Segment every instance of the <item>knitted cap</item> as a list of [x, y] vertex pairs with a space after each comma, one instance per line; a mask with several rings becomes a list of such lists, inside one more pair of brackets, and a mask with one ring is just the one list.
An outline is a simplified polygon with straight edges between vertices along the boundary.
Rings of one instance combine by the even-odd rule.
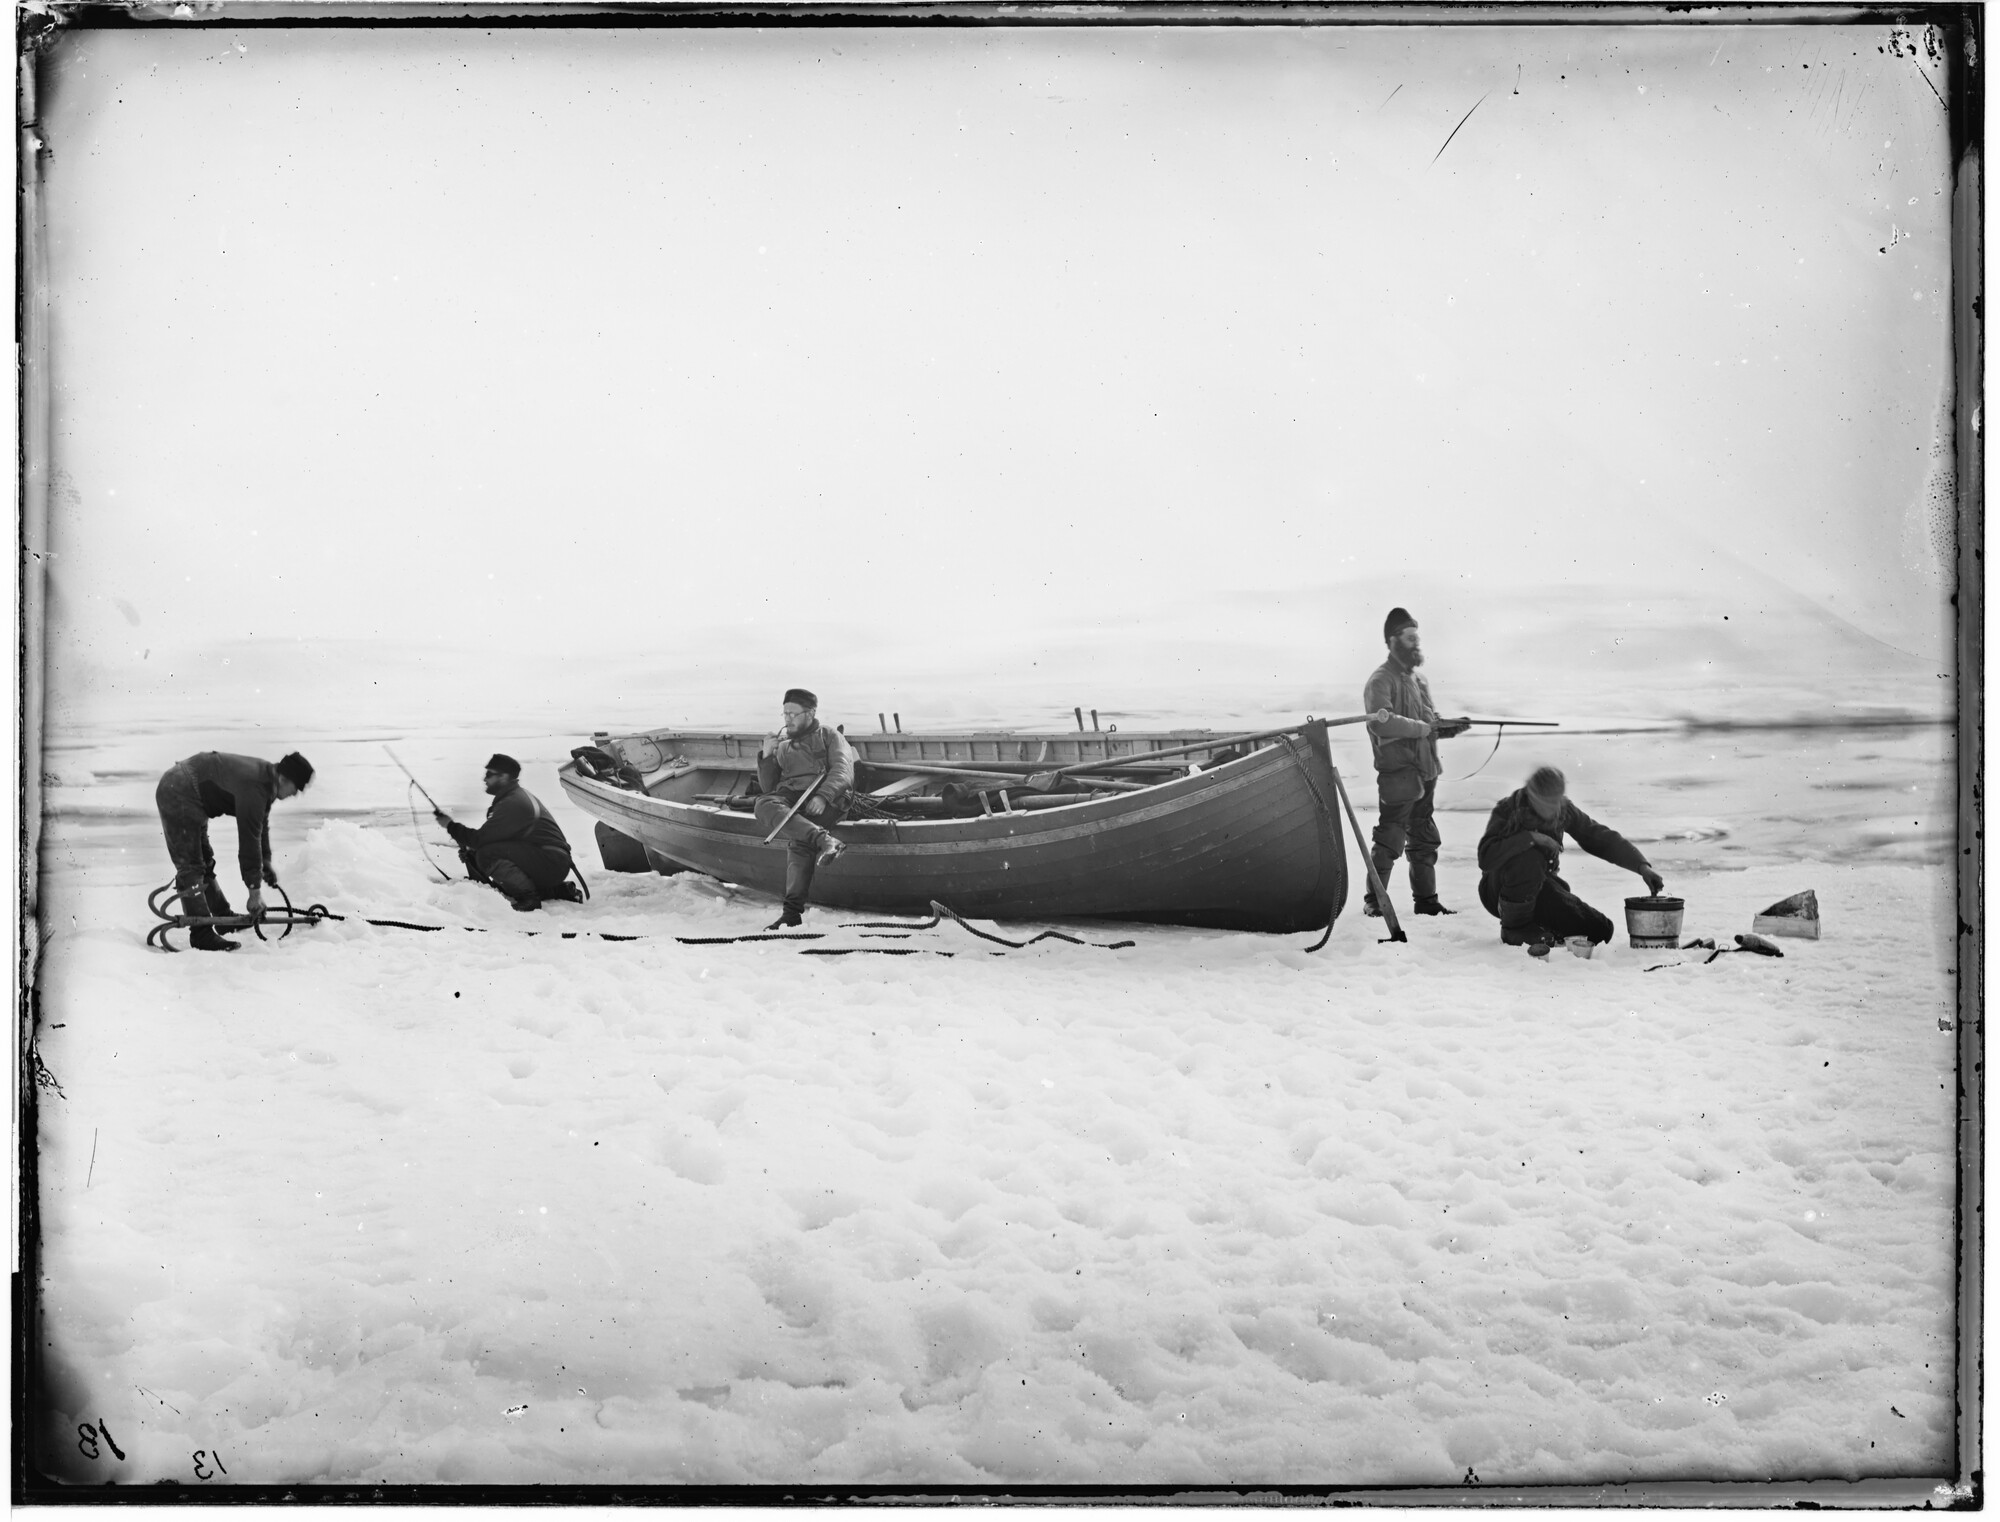
[[496, 752], [486, 763], [486, 770], [502, 772], [518, 777], [521, 771], [521, 764], [512, 757]]
[[1416, 626], [1417, 622], [1405, 608], [1395, 607], [1390, 611], [1385, 620], [1383, 637], [1386, 643], [1394, 640], [1402, 629]]
[[274, 764], [279, 775], [291, 781], [298, 790], [304, 790], [312, 780], [314, 773], [313, 765], [299, 753], [291, 751]]
[[807, 689], [793, 688], [786, 691], [782, 702], [789, 704], [796, 704], [803, 707], [817, 709], [817, 696]]
[[1566, 778], [1560, 770], [1549, 766], [1540, 766], [1532, 773], [1526, 784], [1528, 791], [1545, 800], [1561, 800], [1566, 794]]

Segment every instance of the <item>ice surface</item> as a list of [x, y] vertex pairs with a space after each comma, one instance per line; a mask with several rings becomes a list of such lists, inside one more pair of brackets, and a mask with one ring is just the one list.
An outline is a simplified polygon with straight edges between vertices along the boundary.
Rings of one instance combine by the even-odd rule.
[[[1399, 947], [1351, 909], [1330, 942], [1145, 927], [1066, 926], [1092, 943], [1006, 951], [948, 924], [895, 941], [815, 910], [816, 943], [681, 944], [762, 927], [771, 904], [694, 879], [605, 874], [551, 769], [588, 731], [534, 734], [458, 724], [123, 728], [90, 714], [50, 738], [38, 1144], [49, 1404], [33, 1437], [43, 1462], [78, 1480], [196, 1480], [195, 1451], [225, 1481], [1086, 1482], [1530, 1482], [1942, 1472], [1952, 1451], [1954, 1050], [1947, 727], [1516, 735], [1469, 781], [1490, 741], [1447, 746], [1442, 883], [1456, 918], [1415, 921]], [[1474, 898], [1472, 855], [1487, 807], [1538, 758], [1566, 765], [1579, 803], [1641, 842], [1688, 905], [1685, 934], [1727, 938], [1778, 897], [1816, 888], [1827, 930], [1776, 960], [1611, 948], [1538, 963], [1500, 945]], [[223, 957], [147, 951], [144, 894], [168, 876], [150, 789], [167, 761], [205, 746], [312, 755], [321, 781], [275, 811], [275, 859], [291, 896], [349, 916]], [[507, 748], [576, 843], [597, 896], [529, 918], [427, 868], [385, 740], [461, 818], [479, 813], [478, 763]], [[1612, 913], [1637, 880], [1572, 850], [1571, 881]], [[1364, 741], [1336, 730], [1335, 758], [1369, 812]], [[125, 1457], [86, 1455], [80, 1424], [108, 1425]], [[526, 928], [634, 933], [632, 942], [524, 935]], [[446, 925], [436, 934], [367, 926], [361, 916]], [[806, 956], [805, 946], [913, 953]]]

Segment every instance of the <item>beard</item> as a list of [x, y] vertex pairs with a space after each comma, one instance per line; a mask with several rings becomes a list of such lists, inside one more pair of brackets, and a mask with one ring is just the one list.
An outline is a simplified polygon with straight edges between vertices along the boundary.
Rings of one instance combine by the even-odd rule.
[[1424, 662], [1424, 655], [1421, 649], [1401, 651], [1399, 656], [1405, 664], [1412, 668], [1421, 666]]

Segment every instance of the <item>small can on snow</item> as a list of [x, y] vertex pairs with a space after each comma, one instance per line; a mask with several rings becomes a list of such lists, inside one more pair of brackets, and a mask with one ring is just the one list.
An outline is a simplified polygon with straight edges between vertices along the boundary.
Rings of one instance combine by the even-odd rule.
[[1626, 898], [1625, 914], [1630, 944], [1636, 948], [1677, 948], [1680, 939], [1685, 901], [1678, 897], [1647, 896]]
[[1574, 956], [1585, 959], [1589, 959], [1593, 956], [1594, 944], [1588, 936], [1571, 936], [1566, 939], [1567, 950]]

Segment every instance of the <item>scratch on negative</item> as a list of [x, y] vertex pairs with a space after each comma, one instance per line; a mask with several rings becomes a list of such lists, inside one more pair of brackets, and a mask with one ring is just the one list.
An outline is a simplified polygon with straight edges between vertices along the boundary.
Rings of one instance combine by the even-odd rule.
[[1933, 94], [1938, 99], [1940, 106], [1945, 106], [1942, 96], [1937, 90], [1934, 83], [1930, 81], [1928, 74], [1923, 67], [1921, 61], [1913, 58], [1913, 62]]
[[1433, 163], [1435, 163], [1455, 137], [1457, 133], [1470, 118], [1470, 117], [1490, 94], [1490, 90], [1480, 97], [1480, 98], [1455, 127], [1438, 151], [1437, 155], [1434, 155]]
[[1403, 86], [1400, 82], [1392, 91], [1389, 97], [1385, 98], [1378, 110], [1382, 109], [1393, 99], [1395, 94], [1399, 92]]

